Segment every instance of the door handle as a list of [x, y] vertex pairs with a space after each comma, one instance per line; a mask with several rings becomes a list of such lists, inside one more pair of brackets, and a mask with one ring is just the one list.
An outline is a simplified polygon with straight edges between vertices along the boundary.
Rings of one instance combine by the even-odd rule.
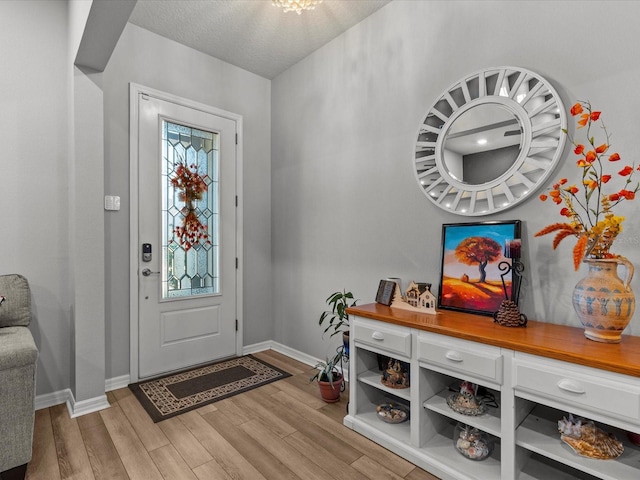
[[151, 275], [158, 275], [162, 272], [154, 272], [149, 269], [150, 268], [146, 268], [141, 271], [143, 276], [147, 277]]

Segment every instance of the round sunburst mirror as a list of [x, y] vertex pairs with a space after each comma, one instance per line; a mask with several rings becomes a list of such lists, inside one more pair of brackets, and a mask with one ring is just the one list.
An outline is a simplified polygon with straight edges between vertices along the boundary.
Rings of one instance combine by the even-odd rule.
[[461, 215], [476, 216], [492, 214], [514, 206], [535, 192], [548, 178], [558, 163], [566, 142], [567, 117], [559, 95], [545, 79], [531, 71], [516, 67], [496, 67], [479, 71], [463, 78], [449, 87], [433, 104], [419, 127], [415, 151], [415, 172], [420, 188], [433, 203], [444, 210]]

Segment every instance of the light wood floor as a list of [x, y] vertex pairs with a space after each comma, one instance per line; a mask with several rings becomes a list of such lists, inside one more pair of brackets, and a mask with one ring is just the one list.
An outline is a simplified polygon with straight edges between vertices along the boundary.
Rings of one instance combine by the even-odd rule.
[[437, 480], [437, 478], [343, 426], [342, 419], [345, 414], [348, 395], [343, 393], [341, 403], [327, 404], [321, 400], [315, 383], [308, 383], [312, 368], [273, 351], [265, 351], [255, 355], [291, 373], [291, 377], [218, 402], [194, 411], [154, 424], [127, 388], [107, 393], [111, 408], [70, 420], [65, 404], [36, 411], [33, 457], [27, 472], [27, 480], [85, 479], [199, 480], [300, 480], [357, 480]]

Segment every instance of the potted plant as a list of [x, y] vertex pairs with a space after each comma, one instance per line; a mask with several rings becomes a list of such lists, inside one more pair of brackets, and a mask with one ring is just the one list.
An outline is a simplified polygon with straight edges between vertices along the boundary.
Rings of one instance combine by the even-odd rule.
[[342, 373], [338, 370], [337, 365], [340, 362], [342, 354], [342, 350], [340, 347], [334, 357], [327, 357], [327, 360], [318, 362], [315, 367], [317, 370], [310, 380], [311, 381], [317, 380], [321, 396], [324, 401], [328, 403], [334, 403], [339, 401], [341, 391], [343, 386], [344, 380]]
[[349, 356], [349, 316], [346, 310], [350, 307], [356, 306], [357, 302], [351, 292], [344, 290], [332, 293], [326, 300], [327, 305], [331, 306], [331, 309], [322, 313], [319, 320], [319, 325], [324, 327], [326, 321], [326, 326], [323, 332], [323, 335], [332, 330], [330, 337], [342, 332], [343, 340], [343, 347], [345, 355]]

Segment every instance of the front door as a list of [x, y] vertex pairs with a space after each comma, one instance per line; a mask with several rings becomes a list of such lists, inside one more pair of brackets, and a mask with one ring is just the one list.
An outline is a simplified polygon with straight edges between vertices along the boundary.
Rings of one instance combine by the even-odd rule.
[[138, 251], [136, 257], [138, 290], [137, 347], [137, 378], [146, 378], [237, 354], [236, 280], [237, 276], [236, 161], [237, 124], [235, 120], [183, 104], [174, 98], [159, 98], [142, 90], [136, 92], [137, 112], [137, 207]]

